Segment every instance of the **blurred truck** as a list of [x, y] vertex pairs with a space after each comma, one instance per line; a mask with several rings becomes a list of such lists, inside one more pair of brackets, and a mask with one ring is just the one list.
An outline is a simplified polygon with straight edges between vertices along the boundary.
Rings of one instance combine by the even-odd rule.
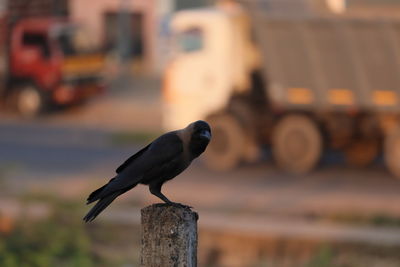
[[205, 119], [212, 124], [213, 139], [205, 155], [206, 164], [213, 169], [228, 170], [242, 162], [256, 159], [263, 145], [271, 146], [272, 155], [278, 166], [291, 173], [306, 173], [316, 166], [325, 150], [342, 151], [349, 163], [361, 166], [370, 164], [382, 151], [387, 167], [400, 178], [400, 21], [396, 19], [360, 18], [341, 16], [308, 14], [288, 17], [281, 14], [277, 15], [265, 13], [256, 3], [261, 1], [243, 1], [242, 5], [217, 6], [213, 8], [180, 11], [175, 14], [171, 22], [174, 55], [165, 70], [163, 90], [164, 105], [163, 120], [165, 128], [176, 129], [196, 119]]
[[10, 0], [1, 2], [0, 9], [0, 93], [1, 101], [4, 105], [12, 108], [24, 116], [32, 117], [54, 106], [64, 106], [79, 103], [101, 92], [102, 90], [101, 74], [104, 63], [103, 55], [94, 49], [81, 27], [68, 21], [67, 12], [67, 1], [39, 0]]

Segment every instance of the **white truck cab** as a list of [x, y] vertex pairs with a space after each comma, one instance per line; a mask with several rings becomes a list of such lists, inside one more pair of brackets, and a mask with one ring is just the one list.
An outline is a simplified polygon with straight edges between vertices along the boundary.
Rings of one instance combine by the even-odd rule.
[[166, 68], [163, 89], [164, 106], [163, 115], [163, 125], [166, 130], [170, 130], [180, 128], [195, 120], [204, 119], [209, 115], [225, 107], [230, 97], [234, 92], [246, 90], [250, 87], [249, 73], [255, 69], [258, 63], [257, 51], [251, 41], [250, 25], [245, 14], [239, 6], [231, 5], [222, 7], [197, 9], [177, 12], [172, 19], [171, 26], [173, 37], [173, 56]]

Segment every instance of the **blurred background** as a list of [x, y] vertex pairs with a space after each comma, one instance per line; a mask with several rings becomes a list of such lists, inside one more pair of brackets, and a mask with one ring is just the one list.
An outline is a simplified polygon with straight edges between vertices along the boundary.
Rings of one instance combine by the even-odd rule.
[[368, 266], [391, 267], [400, 266], [400, 78], [400, 0], [197, 0], [0, 0], [0, 266], [139, 266], [140, 248], [140, 208], [160, 201], [148, 192], [147, 187], [139, 186], [118, 199], [95, 222], [84, 225], [81, 219], [88, 210], [85, 201], [88, 194], [114, 176], [114, 170], [127, 158], [163, 132], [183, 127], [192, 121], [204, 118], [212, 125], [213, 139], [205, 154], [184, 173], [163, 187], [163, 191], [171, 200], [193, 206], [199, 213], [199, 266], [245, 267], [250, 266], [361, 267]]

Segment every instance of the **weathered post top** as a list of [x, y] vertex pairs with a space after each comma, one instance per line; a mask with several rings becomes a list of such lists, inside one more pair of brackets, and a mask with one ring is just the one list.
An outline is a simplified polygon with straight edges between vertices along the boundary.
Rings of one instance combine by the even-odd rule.
[[142, 240], [141, 247], [141, 266], [146, 267], [161, 267], [178, 266], [193, 267], [197, 266], [197, 226], [198, 214], [187, 207], [164, 204], [155, 204], [141, 209]]

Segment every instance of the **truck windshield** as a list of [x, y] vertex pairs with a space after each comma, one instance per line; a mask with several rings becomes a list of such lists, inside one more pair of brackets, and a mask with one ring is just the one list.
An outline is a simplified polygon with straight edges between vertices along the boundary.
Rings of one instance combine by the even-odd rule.
[[55, 30], [53, 34], [54, 38], [59, 44], [63, 54], [68, 56], [89, 53], [95, 51], [94, 47], [91, 41], [88, 36], [80, 27], [74, 26], [62, 26], [64, 27], [59, 27]]

